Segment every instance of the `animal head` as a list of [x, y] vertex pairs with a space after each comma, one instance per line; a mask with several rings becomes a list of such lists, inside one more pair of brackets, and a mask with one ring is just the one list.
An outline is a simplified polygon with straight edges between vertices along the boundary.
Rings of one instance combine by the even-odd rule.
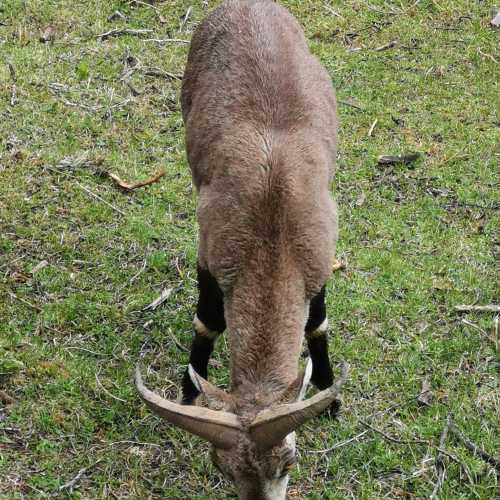
[[338, 396], [347, 374], [347, 366], [343, 366], [341, 378], [329, 388], [316, 394], [307, 400], [303, 400], [312, 372], [312, 364], [309, 359], [305, 371], [287, 389], [276, 396], [275, 401], [265, 408], [261, 408], [253, 402], [236, 400], [232, 395], [214, 386], [197, 374], [191, 366], [189, 370], [192, 381], [208, 402], [209, 408], [194, 406], [185, 406], [167, 400], [149, 390], [143, 383], [139, 368], [136, 369], [135, 382], [140, 396], [154, 412], [172, 424], [177, 426], [210, 442], [213, 446], [211, 455], [213, 463], [236, 488], [240, 499], [255, 500], [281, 500], [285, 498], [289, 472], [296, 464], [295, 447], [295, 430], [301, 425], [326, 409]]

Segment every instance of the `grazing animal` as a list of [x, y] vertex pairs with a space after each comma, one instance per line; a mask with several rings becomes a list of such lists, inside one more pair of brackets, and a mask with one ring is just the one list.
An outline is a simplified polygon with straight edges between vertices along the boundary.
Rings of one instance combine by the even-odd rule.
[[[295, 19], [282, 7], [270, 0], [227, 1], [217, 8], [201, 23], [193, 37], [182, 85], [182, 108], [186, 131], [187, 154], [198, 196], [199, 245], [198, 262], [199, 299], [194, 320], [195, 333], [188, 367], [183, 380], [182, 404], [172, 403], [146, 389], [137, 369], [136, 384], [143, 401], [169, 422], [213, 443], [212, 461], [237, 488], [239, 499], [285, 499], [289, 471], [295, 464], [295, 430], [306, 421], [335, 405], [346, 372], [335, 384], [328, 357], [325, 284], [331, 272], [337, 236], [337, 211], [329, 189], [336, 152], [337, 126], [335, 97], [328, 74], [310, 53], [302, 31]], [[231, 384], [229, 393], [207, 382], [207, 364], [216, 338], [227, 328], [229, 337]], [[311, 357], [304, 372], [299, 373], [299, 360], [305, 335]], [[303, 401], [310, 379], [321, 392]], [[192, 405], [202, 392], [209, 408]]]

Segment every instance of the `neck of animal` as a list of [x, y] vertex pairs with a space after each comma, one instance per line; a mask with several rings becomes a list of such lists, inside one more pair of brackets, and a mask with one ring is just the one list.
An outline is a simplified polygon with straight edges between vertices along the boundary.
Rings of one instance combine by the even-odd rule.
[[232, 393], [244, 397], [254, 396], [264, 404], [265, 400], [274, 396], [296, 379], [306, 318], [305, 301], [305, 293], [302, 279], [291, 266], [283, 265], [272, 269], [253, 269], [243, 274], [238, 281], [238, 285], [226, 301], [225, 308], [231, 354], [231, 365]]

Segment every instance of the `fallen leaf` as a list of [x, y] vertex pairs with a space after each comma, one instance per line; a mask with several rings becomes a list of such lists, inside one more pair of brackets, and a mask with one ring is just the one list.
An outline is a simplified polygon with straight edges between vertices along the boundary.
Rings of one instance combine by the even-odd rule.
[[428, 379], [423, 379], [422, 384], [421, 391], [417, 398], [417, 403], [421, 406], [429, 406], [431, 401], [432, 401], [433, 395], [432, 391], [431, 390], [431, 385]]
[[357, 199], [355, 203], [356, 206], [362, 206], [365, 202], [366, 198], [366, 194], [363, 192], [361, 192], [361, 193]]

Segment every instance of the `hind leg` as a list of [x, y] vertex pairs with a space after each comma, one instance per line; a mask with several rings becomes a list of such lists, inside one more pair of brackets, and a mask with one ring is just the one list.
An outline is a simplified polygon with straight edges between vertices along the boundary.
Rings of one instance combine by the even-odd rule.
[[[311, 300], [309, 312], [309, 317], [306, 326], [306, 338], [310, 355], [313, 365], [313, 370], [311, 380], [314, 385], [320, 390], [324, 390], [332, 385], [334, 380], [333, 373], [330, 363], [328, 351], [328, 320], [326, 315], [325, 296], [325, 285], [320, 292]], [[340, 405], [340, 401], [334, 401], [328, 411], [332, 417], [338, 412]]]
[[[198, 285], [199, 295], [196, 313], [193, 321], [194, 331], [194, 336], [191, 349], [189, 362], [200, 376], [207, 379], [208, 365], [209, 359], [214, 347], [215, 339], [225, 330], [226, 326], [224, 317], [223, 294], [215, 279], [208, 270], [204, 269], [198, 264]], [[183, 378], [182, 385], [182, 404], [193, 404], [199, 393], [192, 381], [186, 368]]]

